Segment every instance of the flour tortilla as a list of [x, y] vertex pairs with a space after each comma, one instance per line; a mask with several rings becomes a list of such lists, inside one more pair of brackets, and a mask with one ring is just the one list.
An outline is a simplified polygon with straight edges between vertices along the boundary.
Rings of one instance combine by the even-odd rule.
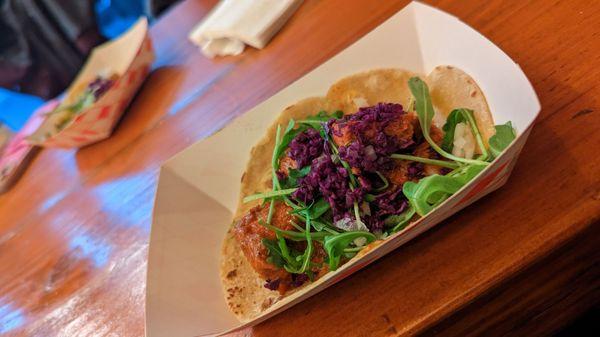
[[433, 106], [436, 112], [437, 118], [434, 117], [434, 122], [437, 126], [441, 128], [440, 122], [435, 123], [435, 121], [445, 121], [450, 112], [457, 108], [465, 108], [473, 110], [475, 119], [484, 141], [485, 146], [487, 147], [489, 138], [495, 134], [494, 121], [486, 100], [483, 93], [475, 81], [467, 74], [463, 71], [455, 67], [449, 66], [438, 66], [427, 76], [425, 80], [428, 85]]
[[[251, 151], [250, 159], [241, 180], [241, 188], [237, 211], [234, 216], [234, 224], [253, 207], [259, 204], [259, 200], [243, 205], [242, 200], [244, 196], [271, 189], [271, 159], [274, 146], [277, 125], [281, 125], [282, 129], [287, 125], [290, 119], [300, 120], [324, 110], [328, 112], [341, 110], [346, 114], [355, 113], [361, 105], [369, 106], [381, 102], [402, 104], [406, 110], [412, 98], [407, 82], [415, 73], [399, 69], [379, 69], [360, 73], [343, 78], [331, 86], [326, 97], [318, 97], [308, 98], [286, 108], [267, 131], [266, 135]], [[276, 302], [282, 299], [278, 292], [264, 288], [264, 282], [252, 268], [246, 259], [230, 228], [223, 243], [221, 267], [221, 277], [227, 303], [234, 314], [243, 322], [249, 321], [257, 317]], [[474, 109], [477, 122], [488, 123], [493, 128], [493, 122], [483, 94], [472, 79], [462, 71], [451, 67], [438, 67], [425, 79], [432, 90], [432, 99], [437, 110], [445, 116], [454, 108], [463, 107]], [[310, 283], [300, 288], [287, 292], [284, 297], [299, 291], [304, 291], [315, 284]], [[359, 254], [356, 259], [364, 254]]]
[[[248, 321], [259, 315], [272, 304], [281, 298], [278, 292], [269, 290], [264, 287], [265, 282], [252, 268], [246, 259], [230, 228], [224, 241], [222, 251], [221, 276], [227, 302], [230, 308], [241, 321]], [[251, 151], [250, 160], [242, 177], [240, 197], [234, 218], [236, 222], [253, 207], [259, 204], [259, 201], [243, 204], [242, 200], [244, 196], [271, 189], [271, 160], [274, 147], [277, 126], [286, 127], [290, 119], [299, 120], [314, 115], [320, 111], [330, 109], [324, 96], [305, 99], [285, 109], [268, 130], [266, 135]]]
[[379, 69], [364, 72], [349, 76], [340, 80], [331, 86], [327, 94], [327, 98], [329, 103], [333, 109], [342, 111], [346, 114], [350, 114], [355, 112], [362, 106], [371, 106], [381, 102], [392, 103], [401, 103], [406, 109], [411, 98], [411, 94], [407, 84], [409, 79], [417, 74], [405, 70], [397, 69]]

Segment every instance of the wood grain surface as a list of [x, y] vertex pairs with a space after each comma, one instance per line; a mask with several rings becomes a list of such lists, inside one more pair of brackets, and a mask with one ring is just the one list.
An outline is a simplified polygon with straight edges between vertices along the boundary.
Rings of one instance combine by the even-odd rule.
[[[259, 336], [301, 336], [494, 335], [534, 336], [551, 334], [600, 301], [599, 247], [600, 191], [600, 3], [596, 1], [442, 0], [430, 3], [460, 18], [497, 44], [523, 68], [538, 93], [543, 109], [513, 174], [505, 186], [411, 242], [335, 286], [256, 327], [237, 334]], [[241, 56], [207, 60], [186, 39], [187, 34], [216, 2], [212, 0], [187, 0], [177, 5], [153, 25], [151, 32], [157, 54], [155, 68], [110, 139], [79, 150], [43, 150], [15, 187], [0, 198], [0, 335], [15, 336], [143, 336], [145, 281], [152, 208], [159, 166], [169, 157], [227, 124], [231, 119], [258, 104], [361, 37], [404, 6], [408, 1], [334, 0], [305, 2], [284, 28], [264, 50], [247, 49]]]

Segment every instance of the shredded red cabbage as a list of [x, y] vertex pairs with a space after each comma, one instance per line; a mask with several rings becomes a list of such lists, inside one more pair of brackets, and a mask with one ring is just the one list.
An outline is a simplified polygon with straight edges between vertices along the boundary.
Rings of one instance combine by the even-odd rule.
[[[384, 186], [386, 182], [376, 173], [384, 173], [394, 169], [394, 161], [388, 155], [401, 152], [411, 153], [414, 149], [418, 124], [416, 117], [406, 114], [401, 104], [391, 103], [380, 103], [374, 106], [362, 108], [355, 114], [347, 115], [340, 119], [332, 119], [323, 124], [326, 132], [338, 146], [339, 158], [334, 156], [328, 143], [317, 130], [312, 128], [300, 133], [290, 142], [289, 155], [297, 164], [298, 169], [311, 164], [310, 173], [298, 180], [298, 189], [291, 195], [294, 199], [308, 205], [314, 202], [321, 196], [330, 204], [334, 222], [347, 218], [354, 219], [353, 208], [355, 203], [361, 204], [366, 194]], [[408, 204], [398, 185], [394, 186], [384, 193], [377, 196], [361, 214], [363, 221], [371, 231], [382, 230], [386, 216], [403, 213]], [[422, 175], [424, 165], [415, 163], [408, 166], [408, 176], [412, 179]], [[349, 164], [358, 181], [357, 188], [350, 188], [350, 179], [348, 171], [340, 164], [339, 159]]]
[[291, 275], [292, 280], [290, 284], [293, 287], [299, 287], [303, 284], [309, 280], [309, 278], [307, 274], [295, 274], [295, 273]]
[[371, 232], [383, 230], [384, 226], [384, 221], [388, 216], [401, 214], [408, 206], [408, 201], [404, 196], [401, 189], [397, 189], [388, 191], [376, 197], [374, 201], [370, 203], [370, 208], [371, 214], [364, 217], [364, 222]]
[[273, 280], [266, 280], [264, 287], [270, 290], [277, 290], [279, 287], [280, 283], [280, 279], [277, 279]]
[[347, 161], [351, 166], [367, 172], [383, 171], [389, 169], [393, 161], [388, 155], [410, 148], [415, 145], [412, 126], [410, 122], [406, 122], [401, 119], [406, 113], [403, 109], [402, 105], [393, 103], [380, 103], [374, 106], [361, 108], [357, 113], [346, 116], [338, 121], [333, 121], [334, 125], [331, 129], [333, 134], [341, 137], [346, 132], [351, 134], [352, 142], [339, 147], [340, 158]]
[[324, 145], [324, 140], [316, 129], [310, 128], [305, 131], [298, 134], [290, 143], [289, 148], [290, 150], [289, 155], [291, 159], [295, 160], [297, 164], [297, 168], [301, 168], [309, 165], [312, 161], [323, 153]]
[[279, 181], [282, 181], [286, 179], [286, 174], [283, 172], [279, 170], [275, 172], [277, 173], [276, 174]]
[[308, 175], [299, 180], [299, 187], [292, 195], [292, 197], [307, 204], [311, 203], [317, 198], [320, 193], [330, 205], [333, 213], [334, 221], [349, 216], [349, 211], [353, 206], [354, 202], [360, 202], [366, 191], [363, 187], [356, 188], [353, 192], [349, 186], [349, 179], [348, 172], [339, 164], [334, 163], [331, 158], [331, 155], [325, 154], [313, 160], [311, 165], [311, 169]]
[[423, 176], [423, 172], [424, 166], [422, 163], [418, 163], [414, 162], [409, 165], [407, 170], [409, 178], [411, 179], [420, 178]]
[[89, 82], [88, 89], [91, 93], [92, 92], [96, 100], [104, 94], [113, 85], [114, 81], [114, 80], [98, 76], [95, 80], [90, 83]]

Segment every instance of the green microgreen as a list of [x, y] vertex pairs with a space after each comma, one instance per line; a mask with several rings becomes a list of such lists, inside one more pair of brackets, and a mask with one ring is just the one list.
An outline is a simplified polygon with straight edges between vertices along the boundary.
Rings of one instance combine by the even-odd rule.
[[324, 248], [328, 256], [329, 269], [333, 271], [338, 268], [343, 254], [345, 249], [352, 248], [348, 246], [354, 242], [355, 239], [362, 237], [366, 238], [368, 244], [376, 240], [375, 235], [369, 232], [361, 231], [353, 231], [351, 232], [346, 232], [333, 236], [327, 236], [324, 240], [323, 248]]
[[416, 182], [406, 182], [403, 186], [403, 192], [409, 201], [411, 205], [420, 216], [424, 216], [448, 197], [456, 192], [465, 185], [479, 173], [484, 169], [484, 166], [478, 165], [466, 165], [456, 170], [455, 174], [442, 176], [437, 174], [428, 176]]
[[255, 200], [266, 199], [275, 199], [278, 197], [280, 197], [292, 194], [293, 192], [297, 190], [297, 188], [290, 188], [288, 189], [274, 190], [266, 192], [259, 193], [251, 195], [248, 196], [243, 199], [243, 203], [247, 203]]
[[412, 219], [416, 212], [413, 206], [409, 204], [408, 208], [400, 214], [396, 215], [392, 215], [388, 217], [383, 221], [386, 226], [393, 226], [389, 232], [394, 233], [399, 231], [403, 229], [408, 225], [410, 220]]
[[489, 141], [490, 151], [494, 157], [498, 157], [504, 149], [508, 147], [512, 141], [516, 138], [516, 132], [512, 125], [510, 121], [505, 124], [495, 126], [496, 133], [490, 137]]
[[458, 168], [460, 166], [458, 163], [450, 161], [439, 160], [403, 154], [393, 154], [389, 156], [394, 159], [400, 159], [404, 160], [417, 162], [425, 164], [439, 166], [454, 169]]
[[378, 192], [386, 190], [389, 186], [389, 183], [386, 177], [378, 171], [375, 172], [380, 179], [383, 183], [383, 184], [381, 187], [377, 188], [374, 189], [375, 192]]

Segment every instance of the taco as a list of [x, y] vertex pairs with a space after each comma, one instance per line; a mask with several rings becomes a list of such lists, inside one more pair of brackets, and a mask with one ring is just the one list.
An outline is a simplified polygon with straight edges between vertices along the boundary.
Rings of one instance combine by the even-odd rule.
[[55, 110], [52, 111], [48, 114], [60, 114], [61, 116], [58, 120], [56, 127], [58, 131], [62, 130], [72, 119], [94, 103], [103, 95], [107, 92], [117, 79], [119, 75], [113, 74], [109, 76], [99, 75], [93, 80], [88, 83], [84, 83], [78, 87], [74, 88]]
[[422, 79], [412, 72], [398, 69], [378, 69], [349, 76], [332, 85], [325, 97], [308, 98], [286, 108], [251, 152], [251, 158], [242, 177], [239, 205], [223, 244], [221, 268], [221, 276], [227, 303], [240, 320], [247, 321], [257, 316], [281, 299], [310, 285], [321, 276], [334, 271], [349, 260], [360, 258], [361, 254], [431, 211], [481, 172], [516, 136], [511, 124], [496, 127], [483, 93], [471, 77], [456, 67], [439, 66]]
[[41, 142], [59, 132], [69, 125], [77, 116], [85, 111], [102, 97], [113, 85], [119, 78], [118, 74], [112, 73], [110, 75], [102, 74], [97, 75], [94, 79], [88, 82], [84, 82], [71, 88], [56, 108], [46, 114], [51, 125], [49, 131], [47, 128], [41, 127], [28, 137], [30, 141], [37, 143]]

